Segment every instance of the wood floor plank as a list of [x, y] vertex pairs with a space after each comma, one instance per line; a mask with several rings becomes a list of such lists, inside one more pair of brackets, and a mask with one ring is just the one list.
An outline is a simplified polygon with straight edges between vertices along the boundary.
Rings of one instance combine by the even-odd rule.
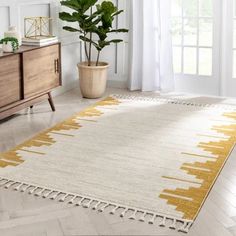
[[55, 221], [41, 222], [39, 222], [25, 226], [24, 225], [20, 226], [13, 227], [10, 229], [1, 229], [1, 235], [6, 236], [49, 236], [64, 236], [63, 232], [60, 230], [60, 226], [57, 221], [53, 220]]
[[234, 185], [234, 183], [230, 181], [222, 175], [221, 174], [217, 181], [217, 185], [215, 186], [219, 185], [227, 189], [227, 191], [231, 192], [232, 194], [236, 195], [236, 182]]
[[223, 224], [214, 217], [214, 215], [212, 215], [206, 210], [208, 209], [203, 208], [202, 210], [202, 214], [204, 214], [205, 219], [207, 219], [206, 231], [209, 232], [210, 235], [219, 236], [233, 236], [231, 232], [227, 229], [229, 228], [224, 227]]
[[207, 201], [207, 203], [205, 203], [204, 208], [209, 214], [217, 220], [226, 228], [232, 227], [234, 226], [236, 222], [222, 210], [218, 208], [216, 204], [215, 203], [211, 201]]
[[236, 195], [233, 194], [229, 191], [223, 186], [221, 186], [219, 184], [215, 185], [215, 186], [213, 190], [214, 191], [217, 193], [223, 198], [227, 201], [234, 207], [236, 207]]
[[60, 218], [68, 217], [70, 215], [70, 211], [58, 210], [57, 211], [51, 212], [49, 213], [30, 216], [17, 218], [10, 218], [9, 220], [1, 221], [0, 224], [0, 230], [9, 228], [13, 227], [22, 226], [26, 225], [25, 226], [36, 223], [41, 222], [48, 222], [48, 221]]
[[212, 190], [208, 197], [210, 201], [213, 201], [217, 206], [219, 208], [225, 212], [225, 213], [231, 217], [232, 217], [236, 216], [236, 209], [233, 205], [220, 195], [216, 192]]

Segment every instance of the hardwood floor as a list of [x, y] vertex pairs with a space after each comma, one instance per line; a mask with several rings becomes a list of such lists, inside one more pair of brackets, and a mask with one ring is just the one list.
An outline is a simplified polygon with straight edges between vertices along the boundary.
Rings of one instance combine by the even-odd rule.
[[[34, 196], [0, 188], [0, 236], [68, 236], [91, 235], [159, 235], [172, 236], [185, 235], [166, 228], [161, 228], [157, 226], [135, 221], [131, 221], [126, 218], [120, 218], [116, 216], [112, 216], [107, 213], [98, 213], [91, 210], [78, 207], [69, 206], [65, 204], [39, 198]], [[231, 236], [236, 235], [236, 148], [232, 154], [205, 203], [198, 217], [188, 235], [191, 236]], [[0, 123], [0, 152], [5, 151], [24, 141], [39, 132], [68, 117], [87, 106], [95, 100], [82, 100], [77, 90], [75, 90], [55, 98], [55, 104], [57, 109], [57, 113], [52, 113], [50, 108], [47, 102], [34, 107], [34, 109], [22, 112]], [[215, 103], [231, 103], [231, 101], [212, 98], [208, 102]], [[128, 93], [124, 90], [108, 89], [107, 93]], [[196, 98], [201, 101], [206, 98]]]

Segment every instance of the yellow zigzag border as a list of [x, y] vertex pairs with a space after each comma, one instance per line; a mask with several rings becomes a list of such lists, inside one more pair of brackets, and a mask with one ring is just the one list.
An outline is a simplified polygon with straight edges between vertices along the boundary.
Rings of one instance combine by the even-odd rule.
[[[165, 189], [159, 197], [168, 201], [166, 203], [171, 205], [176, 206], [176, 210], [184, 214], [183, 219], [194, 220], [197, 216], [216, 180], [224, 166], [230, 155], [235, 145], [236, 141], [236, 126], [235, 122], [236, 118], [236, 112], [222, 114], [224, 115], [222, 116], [233, 119], [234, 124], [217, 126], [213, 126], [212, 130], [216, 131], [221, 134], [228, 136], [229, 138], [218, 141], [210, 141], [206, 143], [201, 142], [197, 147], [215, 156], [211, 161], [207, 161], [204, 163], [200, 162], [190, 163], [184, 163], [181, 168], [185, 172], [195, 177], [203, 182], [199, 188], [193, 187], [186, 189], [178, 188], [174, 190], [170, 189]], [[196, 156], [196, 160], [198, 155], [192, 154], [188, 155]], [[187, 200], [190, 198], [191, 200]]]
[[[82, 126], [78, 123], [78, 119], [80, 118], [93, 117], [98, 117], [104, 114], [100, 110], [99, 112], [99, 107], [104, 106], [110, 106], [119, 105], [120, 103], [118, 100], [112, 97], [108, 97], [102, 101], [98, 102], [82, 111], [76, 114], [70, 118], [60, 123], [59, 123], [53, 127], [44, 131], [43, 132], [38, 134], [29, 140], [4, 153], [0, 154], [0, 168], [4, 168], [8, 166], [17, 166], [24, 162], [23, 158], [19, 155], [18, 151], [25, 151], [24, 148], [37, 147], [45, 146], [49, 146], [53, 145], [55, 142], [52, 137], [51, 139], [50, 133], [58, 132], [61, 131], [74, 130], [82, 128]], [[36, 153], [38, 154], [42, 154], [43, 156], [43, 153]]]

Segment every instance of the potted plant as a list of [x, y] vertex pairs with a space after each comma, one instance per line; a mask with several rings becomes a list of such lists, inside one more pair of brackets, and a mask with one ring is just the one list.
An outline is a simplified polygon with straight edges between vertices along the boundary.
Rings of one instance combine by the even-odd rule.
[[3, 52], [10, 53], [10, 52], [14, 52], [19, 49], [19, 43], [17, 38], [11, 37], [5, 37], [7, 38], [2, 38], [4, 39], [0, 40], [0, 44], [4, 45], [2, 46]]
[[[69, 8], [73, 10], [73, 13], [63, 12], [59, 14], [60, 19], [67, 22], [74, 22], [78, 23], [78, 27], [64, 26], [63, 29], [70, 32], [76, 32], [80, 34], [79, 38], [84, 42], [84, 48], [87, 61], [79, 63], [78, 65], [80, 81], [80, 86], [83, 97], [88, 98], [100, 98], [104, 93], [106, 88], [107, 78], [107, 73], [109, 65], [108, 63], [100, 61], [100, 55], [103, 49], [113, 43], [119, 43], [124, 40], [118, 39], [109, 39], [109, 36], [113, 33], [125, 33], [129, 31], [126, 29], [119, 29], [113, 28], [113, 23], [116, 17], [124, 11], [122, 10], [118, 10], [111, 1], [104, 1], [100, 4], [97, 4], [98, 0], [67, 0], [61, 2], [61, 5]], [[93, 46], [97, 52], [96, 60], [93, 61], [92, 50]]]

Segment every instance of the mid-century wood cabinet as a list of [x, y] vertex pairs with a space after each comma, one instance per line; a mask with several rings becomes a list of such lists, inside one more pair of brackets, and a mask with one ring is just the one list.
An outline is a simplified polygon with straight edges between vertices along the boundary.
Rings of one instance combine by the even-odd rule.
[[55, 44], [42, 47], [23, 46], [18, 52], [12, 54], [4, 53], [0, 55], [0, 120], [5, 118], [27, 107], [31, 107], [37, 103], [42, 101], [47, 98], [53, 111], [55, 111], [55, 109], [51, 95], [51, 90], [61, 85], [61, 47], [60, 43]]
[[19, 101], [21, 98], [21, 92], [20, 94], [21, 88], [21, 64], [20, 55], [18, 54], [16, 55], [3, 58], [0, 58], [0, 106], [1, 108], [15, 102]]

